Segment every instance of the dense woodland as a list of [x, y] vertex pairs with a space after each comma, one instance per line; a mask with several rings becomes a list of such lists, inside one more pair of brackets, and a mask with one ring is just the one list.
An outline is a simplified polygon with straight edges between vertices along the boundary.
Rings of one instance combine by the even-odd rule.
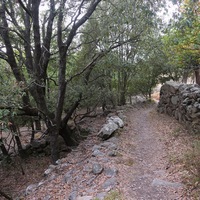
[[[86, 116], [95, 116], [95, 108], [101, 108], [103, 112], [118, 105], [124, 105], [132, 96], [140, 94], [150, 98], [154, 87], [159, 83], [171, 80], [187, 82], [189, 77], [200, 85], [200, 2], [196, 0], [187, 0], [173, 1], [174, 6], [178, 8], [168, 23], [163, 18], [168, 15], [167, 2], [158, 0], [105, 0], [60, 0], [0, 0], [0, 65], [1, 69], [0, 80], [0, 127], [1, 125], [0, 136], [1, 159], [6, 159], [10, 156], [8, 141], [2, 137], [2, 132], [12, 133], [12, 138], [16, 145], [18, 153], [23, 159], [27, 153], [22, 145], [20, 135], [20, 127], [29, 125], [32, 129], [30, 144], [34, 140], [34, 136], [41, 128], [41, 122], [46, 123], [44, 133], [50, 138], [51, 158], [54, 164], [59, 157], [58, 136], [62, 137], [67, 145], [73, 145], [72, 135], [74, 134], [69, 122], [73, 117], [75, 125]], [[80, 118], [77, 114], [80, 110], [84, 110]], [[160, 12], [165, 13], [160, 16]]]

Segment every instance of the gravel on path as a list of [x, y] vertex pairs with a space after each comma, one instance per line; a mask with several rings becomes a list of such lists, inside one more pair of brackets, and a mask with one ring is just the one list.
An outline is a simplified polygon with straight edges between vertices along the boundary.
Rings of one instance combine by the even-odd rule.
[[160, 117], [156, 110], [155, 106], [146, 106], [139, 109], [135, 109], [127, 113], [127, 125], [120, 137], [120, 152], [122, 161], [119, 160], [117, 164], [119, 171], [119, 185], [118, 187], [124, 195], [124, 199], [131, 200], [176, 200], [180, 199], [183, 200], [183, 194], [184, 186], [181, 182], [181, 178], [170, 174], [169, 152], [165, 143], [167, 134], [167, 131], [171, 125], [171, 119], [167, 116], [161, 115]]

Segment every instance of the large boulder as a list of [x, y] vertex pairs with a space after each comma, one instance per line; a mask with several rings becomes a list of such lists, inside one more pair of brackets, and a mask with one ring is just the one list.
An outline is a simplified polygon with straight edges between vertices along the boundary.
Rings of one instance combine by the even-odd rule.
[[123, 128], [124, 127], [124, 123], [121, 118], [120, 118], [117, 116], [113, 116], [108, 119], [108, 120], [113, 122], [118, 125], [119, 128]]
[[109, 117], [107, 120], [107, 123], [103, 125], [103, 126], [100, 131], [99, 130], [98, 136], [104, 140], [105, 140], [111, 137], [114, 132], [118, 129], [123, 127], [124, 126], [124, 122], [117, 116], [111, 116], [113, 117]]

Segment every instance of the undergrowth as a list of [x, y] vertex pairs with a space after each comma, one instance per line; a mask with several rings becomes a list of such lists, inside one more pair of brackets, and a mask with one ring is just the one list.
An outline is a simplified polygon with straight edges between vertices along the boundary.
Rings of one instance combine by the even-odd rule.
[[192, 149], [185, 154], [184, 159], [184, 164], [186, 169], [189, 173], [186, 178], [187, 180], [187, 185], [191, 194], [195, 199], [199, 199], [200, 189], [200, 140], [195, 140], [193, 144]]
[[[113, 190], [114, 191], [110, 191], [104, 198], [104, 200], [123, 200], [121, 193], [119, 191]], [[93, 199], [96, 200], [100, 200], [97, 198]]]

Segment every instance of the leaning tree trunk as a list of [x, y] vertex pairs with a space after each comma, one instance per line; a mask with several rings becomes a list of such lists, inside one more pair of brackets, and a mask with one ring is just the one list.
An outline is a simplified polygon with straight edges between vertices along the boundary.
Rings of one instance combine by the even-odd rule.
[[10, 123], [9, 127], [11, 131], [14, 136], [17, 146], [20, 157], [23, 158], [25, 157], [25, 151], [22, 146], [21, 141], [19, 137], [19, 133], [18, 129], [19, 130], [12, 119], [10, 119], [11, 125]]
[[68, 125], [67, 125], [63, 127], [62, 126], [59, 132], [59, 134], [63, 139], [64, 141], [67, 146], [76, 146], [77, 144], [77, 142], [73, 140], [73, 129], [72, 131]]

